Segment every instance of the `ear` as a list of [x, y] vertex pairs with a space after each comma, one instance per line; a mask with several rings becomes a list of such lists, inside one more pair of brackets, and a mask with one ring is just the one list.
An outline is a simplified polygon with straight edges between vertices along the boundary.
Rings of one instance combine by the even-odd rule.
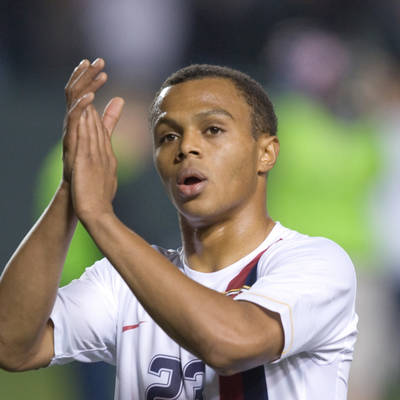
[[267, 174], [273, 167], [276, 163], [279, 152], [280, 146], [278, 138], [274, 136], [267, 134], [262, 134], [257, 138], [258, 152], [259, 150], [258, 167], [258, 174], [263, 175]]

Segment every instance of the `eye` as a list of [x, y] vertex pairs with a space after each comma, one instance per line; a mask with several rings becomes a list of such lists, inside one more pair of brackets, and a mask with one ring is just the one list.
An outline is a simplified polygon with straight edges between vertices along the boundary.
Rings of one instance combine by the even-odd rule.
[[168, 133], [161, 137], [159, 141], [160, 143], [160, 144], [168, 142], [171, 142], [177, 139], [178, 137], [179, 136], [173, 133]]
[[224, 131], [220, 128], [216, 126], [211, 126], [206, 129], [206, 133], [207, 133], [211, 135], [217, 135], [223, 132]]

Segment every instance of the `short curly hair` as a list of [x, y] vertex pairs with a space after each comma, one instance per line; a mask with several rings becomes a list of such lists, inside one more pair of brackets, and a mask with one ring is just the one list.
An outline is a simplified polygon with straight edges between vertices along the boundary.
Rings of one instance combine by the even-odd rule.
[[159, 90], [156, 94], [151, 105], [149, 119], [151, 128], [154, 126], [157, 110], [156, 106], [158, 97], [163, 89], [187, 81], [214, 77], [228, 79], [232, 82], [242, 95], [252, 110], [252, 135], [256, 138], [263, 133], [268, 133], [274, 136], [277, 134], [277, 118], [272, 104], [266, 92], [260, 84], [246, 74], [237, 70], [228, 67], [206, 64], [193, 64], [177, 71], [168, 77], [161, 86]]

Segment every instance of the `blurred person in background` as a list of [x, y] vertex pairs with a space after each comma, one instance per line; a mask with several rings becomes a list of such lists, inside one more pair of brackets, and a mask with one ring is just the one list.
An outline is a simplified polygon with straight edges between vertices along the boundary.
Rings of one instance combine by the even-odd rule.
[[[150, 246], [115, 217], [111, 203], [116, 191], [116, 160], [111, 147], [110, 136], [122, 110], [123, 100], [116, 97], [107, 105], [102, 121], [91, 103], [97, 90], [106, 80], [102, 59], [90, 64], [85, 60], [76, 68], [67, 85], [68, 116], [64, 134], [63, 181], [47, 210], [13, 256], [3, 274], [0, 289], [1, 316], [4, 321], [0, 351], [3, 368], [22, 370], [73, 361], [105, 361], [117, 365], [116, 398], [203, 398], [231, 398], [242, 395], [252, 398], [301, 398], [305, 392], [309, 400], [329, 396], [346, 399], [348, 377], [356, 335], [355, 277], [352, 263], [346, 253], [332, 241], [299, 234], [273, 221], [266, 212], [266, 178], [276, 161], [280, 146], [276, 136], [276, 119], [271, 103], [259, 84], [237, 71], [211, 66], [193, 66], [179, 71], [165, 82], [153, 103], [150, 122], [153, 135], [153, 154], [158, 171], [179, 216], [183, 247], [175, 251]], [[78, 280], [59, 290], [55, 300], [63, 262], [78, 216], [98, 246], [108, 258], [98, 262]], [[34, 259], [31, 268], [26, 269], [27, 262]], [[9, 301], [18, 293], [18, 302]]]
[[358, 282], [358, 294], [357, 309], [360, 316], [359, 335], [350, 388], [351, 399], [397, 399], [394, 382], [398, 381], [397, 330], [396, 292], [398, 294], [399, 256], [397, 221], [399, 215], [397, 143], [399, 138], [398, 103], [398, 75], [388, 53], [371, 41], [367, 44], [354, 40], [345, 39], [331, 31], [314, 26], [311, 22], [297, 19], [281, 24], [270, 38], [267, 48], [267, 70], [275, 79], [277, 113], [280, 118], [280, 143], [291, 150], [287, 153], [296, 157], [286, 157], [282, 154], [270, 179], [269, 205], [272, 215], [284, 222], [290, 219], [296, 228], [310, 234], [322, 234], [337, 241], [357, 260]]
[[381, 157], [377, 151], [378, 139], [376, 124], [364, 114], [357, 112], [356, 106], [347, 96], [347, 89], [353, 69], [352, 49], [335, 33], [314, 26], [308, 21], [290, 20], [278, 27], [267, 44], [266, 57], [266, 72], [274, 75], [277, 113], [281, 116], [280, 141], [291, 150], [289, 158], [280, 157], [270, 183], [274, 189], [269, 196], [270, 207], [283, 220], [291, 220], [297, 228], [311, 234], [323, 234], [337, 241], [361, 263], [367, 263], [373, 251], [373, 226], [369, 214], [369, 203], [370, 193], [375, 184]]
[[[379, 179], [376, 183], [370, 207], [371, 214], [374, 225], [374, 239], [377, 250], [375, 258], [378, 268], [368, 275], [365, 280], [367, 289], [362, 298], [365, 302], [365, 307], [371, 310], [371, 306], [379, 307], [379, 315], [386, 317], [379, 332], [371, 328], [367, 331], [369, 336], [377, 343], [381, 343], [376, 353], [376, 363], [378, 367], [380, 380], [376, 391], [383, 399], [394, 400], [400, 398], [400, 347], [398, 343], [398, 334], [400, 326], [400, 253], [399, 241], [400, 233], [400, 209], [399, 205], [400, 191], [400, 162], [398, 154], [400, 147], [400, 119], [399, 115], [400, 99], [400, 85], [399, 62], [381, 49], [374, 46], [366, 46], [359, 49], [358, 58], [362, 67], [357, 77], [353, 82], [353, 89], [360, 94], [356, 102], [358, 109], [365, 113], [370, 114], [379, 128], [379, 145], [377, 149], [382, 155], [382, 166], [380, 170]], [[378, 319], [374, 318], [374, 327]], [[364, 352], [371, 352], [366, 347]]]

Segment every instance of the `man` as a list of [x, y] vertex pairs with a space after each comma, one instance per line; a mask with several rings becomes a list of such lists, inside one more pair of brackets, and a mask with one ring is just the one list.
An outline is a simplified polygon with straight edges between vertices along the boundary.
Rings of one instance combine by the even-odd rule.
[[[355, 277], [353, 266], [347, 255], [338, 245], [324, 238], [312, 238], [290, 230], [271, 220], [266, 211], [266, 178], [276, 161], [279, 149], [273, 108], [262, 87], [245, 75], [230, 69], [212, 66], [192, 66], [177, 72], [164, 83], [152, 106], [150, 119], [154, 142], [154, 160], [166, 190], [177, 210], [182, 236], [182, 248], [175, 251], [151, 246], [124, 225], [113, 212], [112, 202], [116, 189], [116, 160], [112, 150], [110, 136], [122, 111], [123, 99], [113, 98], [100, 118], [92, 104], [94, 93], [105, 83], [104, 61], [98, 58], [92, 65], [86, 59], [75, 69], [66, 87], [68, 109], [64, 133], [64, 168], [62, 182], [47, 210], [17, 250], [3, 274], [0, 289], [0, 361], [3, 368], [19, 371], [77, 360], [85, 362], [104, 361], [117, 365], [116, 399], [346, 399], [348, 375], [356, 336]], [[58, 282], [67, 250], [77, 219], [81, 221], [106, 257], [87, 270], [81, 279], [58, 291]]]

